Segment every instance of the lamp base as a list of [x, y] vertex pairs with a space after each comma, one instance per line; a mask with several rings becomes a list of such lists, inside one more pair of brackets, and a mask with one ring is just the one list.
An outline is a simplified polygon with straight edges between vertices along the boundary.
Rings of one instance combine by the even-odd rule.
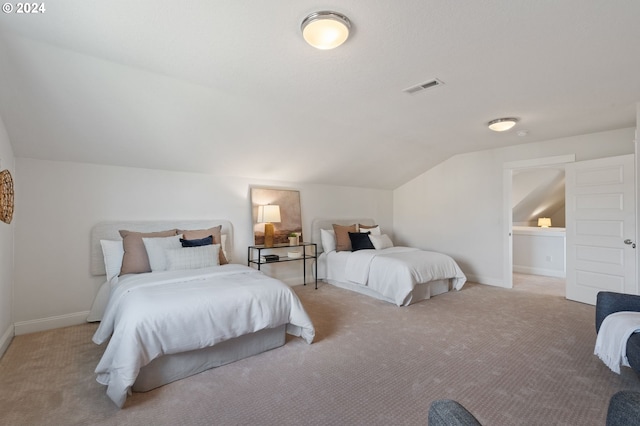
[[274, 225], [271, 223], [265, 223], [264, 228], [264, 246], [267, 247], [273, 247], [274, 239]]

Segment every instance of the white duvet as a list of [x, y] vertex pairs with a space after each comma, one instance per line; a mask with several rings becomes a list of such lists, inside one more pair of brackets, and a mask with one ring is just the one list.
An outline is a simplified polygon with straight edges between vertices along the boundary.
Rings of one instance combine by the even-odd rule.
[[450, 256], [440, 253], [400, 246], [378, 250], [361, 250], [350, 253], [347, 259], [345, 275], [347, 280], [360, 285], [367, 286], [395, 302], [399, 306], [403, 304], [406, 298], [413, 290], [417, 284], [443, 279], [452, 279], [455, 290], [461, 289], [466, 281], [466, 277], [457, 264]]
[[202, 269], [186, 271], [172, 271], [123, 276], [113, 290], [102, 321], [93, 338], [94, 343], [101, 344], [110, 340], [96, 370], [98, 382], [108, 386], [107, 394], [119, 407], [123, 406], [130, 388], [136, 380], [139, 370], [154, 359], [165, 354], [173, 354], [208, 347], [223, 341], [250, 333], [287, 324], [287, 333], [302, 337], [308, 343], [312, 343], [315, 333], [313, 325], [296, 294], [285, 284], [258, 271], [243, 265], [231, 264]]

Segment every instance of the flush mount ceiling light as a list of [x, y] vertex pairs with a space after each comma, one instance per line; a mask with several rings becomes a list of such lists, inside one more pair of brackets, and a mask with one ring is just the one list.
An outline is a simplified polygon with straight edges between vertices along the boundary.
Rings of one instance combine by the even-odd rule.
[[518, 118], [501, 118], [490, 121], [488, 124], [489, 129], [498, 132], [506, 131], [510, 129], [518, 122]]
[[302, 21], [301, 28], [303, 37], [307, 43], [316, 48], [323, 50], [333, 49], [341, 45], [347, 40], [351, 26], [350, 20], [345, 16], [339, 13], [330, 11], [322, 11], [320, 12], [315, 12], [309, 15]]

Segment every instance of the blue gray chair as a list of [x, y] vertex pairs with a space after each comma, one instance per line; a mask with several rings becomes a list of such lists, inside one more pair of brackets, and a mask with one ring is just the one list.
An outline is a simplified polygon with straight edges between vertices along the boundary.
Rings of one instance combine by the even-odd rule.
[[[620, 391], [612, 396], [609, 403], [606, 420], [606, 426], [629, 426], [640, 425], [640, 392], [632, 391]], [[482, 426], [480, 422], [464, 407], [459, 403], [453, 400], [433, 400], [428, 412], [428, 426]]]
[[[640, 296], [611, 292], [599, 292], [597, 296], [595, 317], [595, 322], [596, 332], [598, 332], [602, 323], [606, 316], [615, 312], [626, 311], [640, 312]], [[630, 366], [636, 373], [640, 375], [640, 333], [633, 333], [628, 341], [626, 353]]]
[[[640, 425], [640, 392], [627, 390], [618, 392], [611, 397], [608, 409], [606, 426], [617, 426]], [[624, 311], [640, 312], [640, 296], [611, 292], [599, 292], [597, 296], [595, 325], [598, 332], [603, 321], [607, 315], [617, 312]], [[632, 369], [640, 376], [640, 333], [633, 333], [627, 342], [627, 348], [626, 352], [627, 358]]]
[[446, 399], [433, 401], [428, 412], [428, 426], [481, 426], [481, 423], [465, 408], [459, 403], [453, 400]]
[[610, 400], [606, 422], [606, 426], [625, 426], [640, 425], [640, 392], [634, 391], [620, 391], [613, 395]]

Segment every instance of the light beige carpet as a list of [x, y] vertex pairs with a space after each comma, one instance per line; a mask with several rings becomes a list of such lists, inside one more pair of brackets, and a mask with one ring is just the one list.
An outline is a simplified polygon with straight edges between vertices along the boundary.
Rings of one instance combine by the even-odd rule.
[[452, 292], [403, 308], [323, 284], [317, 291], [311, 286], [295, 288], [316, 326], [317, 338], [311, 346], [296, 338], [288, 338], [286, 346], [149, 391], [130, 396], [123, 410], [117, 409], [96, 381], [93, 371], [104, 349], [90, 342], [96, 325], [90, 324], [16, 337], [0, 362], [0, 425], [398, 425], [426, 425], [429, 405], [434, 399], [453, 398], [467, 406], [484, 425], [604, 425], [609, 396], [621, 389], [640, 389], [640, 379], [628, 368], [616, 376], [594, 354], [594, 307], [567, 301], [561, 296], [495, 288], [469, 283], [460, 292]]

